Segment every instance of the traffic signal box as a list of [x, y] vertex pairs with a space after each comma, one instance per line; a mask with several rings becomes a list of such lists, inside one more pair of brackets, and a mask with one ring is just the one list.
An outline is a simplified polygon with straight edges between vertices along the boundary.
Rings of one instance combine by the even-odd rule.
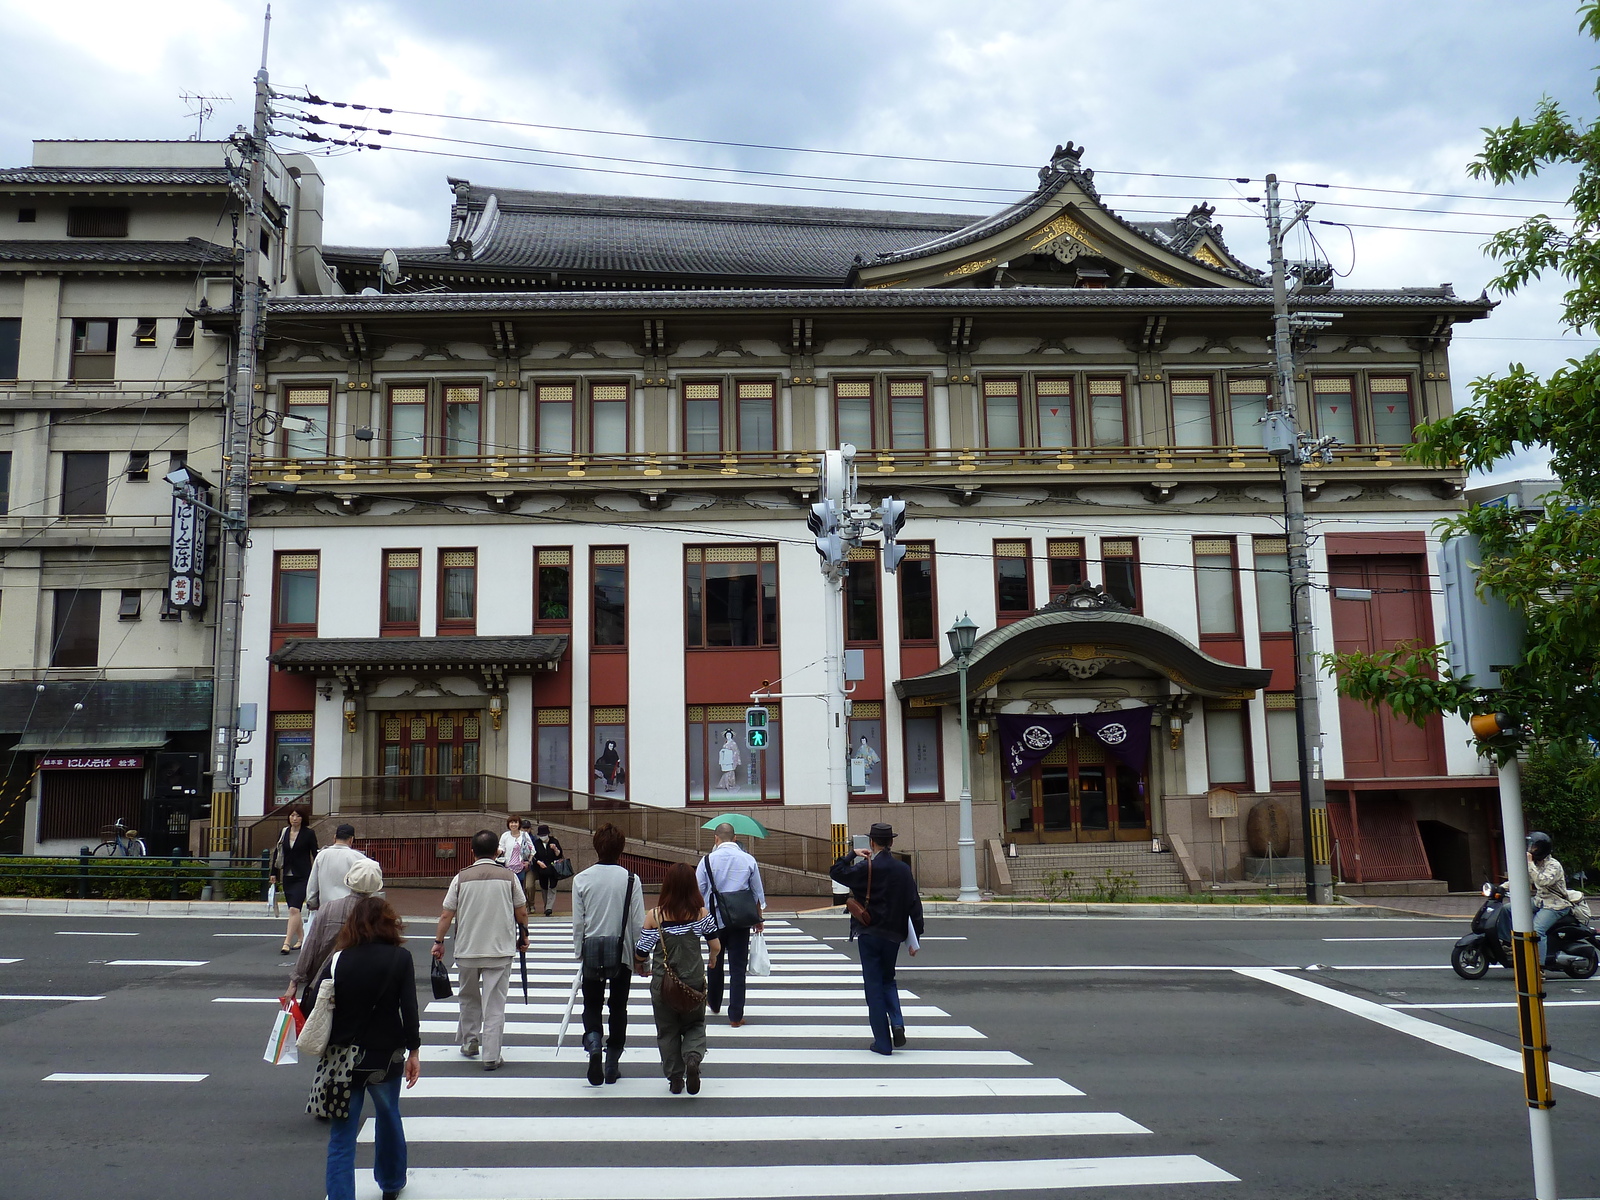
[[769, 735], [768, 724], [769, 713], [767, 707], [753, 706], [746, 709], [745, 738], [747, 748], [754, 750], [763, 750], [767, 748]]

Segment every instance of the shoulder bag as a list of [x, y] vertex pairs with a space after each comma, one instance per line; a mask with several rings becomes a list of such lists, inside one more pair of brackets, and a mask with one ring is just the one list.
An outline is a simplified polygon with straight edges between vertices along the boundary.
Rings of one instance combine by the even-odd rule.
[[[671, 961], [667, 939], [669, 935], [663, 927], [659, 907], [656, 911], [656, 921], [661, 933], [660, 950], [663, 972], [660, 994], [663, 1001], [677, 1013], [692, 1013], [706, 1003], [707, 991], [703, 989], [695, 989], [683, 980]], [[695, 947], [698, 954], [698, 939]]]
[[[850, 916], [861, 926], [870, 926], [873, 920], [865, 902], [857, 899], [853, 891], [846, 899], [845, 907]], [[871, 900], [872, 860], [869, 856], [868, 861], [867, 883], [865, 890], [867, 901]]]
[[[629, 872], [621, 916], [620, 928], [617, 936], [584, 934], [582, 945], [582, 973], [587, 978], [611, 978], [623, 969], [626, 935], [635, 878], [633, 873]], [[626, 956], [631, 960], [632, 954]]]
[[334, 973], [341, 952], [335, 952], [317, 980], [316, 1002], [300, 1033], [298, 1041], [299, 1047], [309, 1055], [320, 1058], [326, 1050], [330, 1039], [335, 1005]]
[[712, 895], [711, 909], [719, 928], [738, 930], [751, 928], [760, 921], [760, 908], [753, 890], [748, 887], [724, 894], [717, 889], [710, 854], [705, 861], [707, 879]]
[[551, 846], [558, 851], [558, 857], [551, 863], [551, 870], [557, 879], [571, 878], [574, 874], [574, 868], [564, 849], [556, 839], [551, 838]]

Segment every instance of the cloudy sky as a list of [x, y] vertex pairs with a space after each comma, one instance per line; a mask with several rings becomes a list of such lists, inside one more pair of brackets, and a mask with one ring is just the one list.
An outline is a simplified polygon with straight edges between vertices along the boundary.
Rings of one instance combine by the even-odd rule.
[[[1568, 180], [1554, 175], [1496, 193], [1465, 174], [1486, 127], [1529, 113], [1543, 94], [1590, 118], [1600, 46], [1578, 35], [1574, 0], [1343, 0], [1313, 6], [1238, 0], [990, 0], [808, 0], [549, 3], [507, 0], [277, 0], [269, 63], [275, 88], [414, 111], [381, 117], [386, 148], [327, 159], [329, 242], [400, 247], [444, 240], [448, 175], [511, 187], [982, 213], [1027, 190], [1056, 142], [1081, 143], [1110, 205], [1133, 219], [1180, 213], [1200, 198], [1216, 204], [1234, 250], [1264, 264], [1264, 229], [1247, 197], [1264, 174], [1337, 188], [1300, 190], [1319, 202], [1312, 217], [1353, 226], [1311, 226], [1327, 255], [1355, 286], [1453, 285], [1475, 296], [1494, 273], [1480, 250], [1485, 234], [1531, 212], [1563, 210], [1514, 201], [1563, 197]], [[182, 138], [195, 133], [180, 92], [220, 95], [208, 135], [248, 122], [262, 11], [259, 3], [0, 0], [0, 164], [26, 164], [32, 138]], [[1493, 319], [1460, 332], [1454, 353], [1457, 385], [1516, 360], [1546, 370], [1597, 342], [1560, 336], [1558, 283], [1507, 300]], [[901, 156], [915, 161], [700, 144], [671, 138]], [[529, 127], [536, 125], [655, 135], [654, 140]], [[809, 177], [744, 176], [712, 167]]]

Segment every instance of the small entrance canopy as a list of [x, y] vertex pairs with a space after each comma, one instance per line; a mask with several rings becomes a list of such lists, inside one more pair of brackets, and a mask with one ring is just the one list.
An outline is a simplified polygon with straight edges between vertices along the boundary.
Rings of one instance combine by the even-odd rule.
[[547, 635], [518, 637], [351, 638], [290, 640], [268, 658], [271, 663], [287, 672], [339, 678], [350, 685], [363, 678], [404, 674], [440, 675], [480, 675], [491, 689], [501, 687], [509, 675], [557, 669], [570, 641], [566, 636]]
[[[1237, 699], [1252, 697], [1272, 677], [1269, 670], [1242, 667], [1213, 658], [1170, 628], [1141, 616], [1107, 607], [1051, 607], [989, 633], [977, 641], [969, 663], [968, 698], [980, 695], [1006, 679], [1047, 678], [1086, 679], [1102, 674], [1155, 674], [1166, 677], [1186, 691], [1203, 697]], [[932, 707], [955, 703], [958, 690], [958, 668], [952, 659], [930, 673], [895, 682], [896, 693], [912, 707]]]

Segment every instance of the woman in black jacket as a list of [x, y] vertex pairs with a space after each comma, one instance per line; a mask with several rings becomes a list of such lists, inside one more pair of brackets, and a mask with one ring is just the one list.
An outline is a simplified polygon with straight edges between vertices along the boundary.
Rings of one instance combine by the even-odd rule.
[[271, 873], [272, 881], [281, 885], [289, 911], [287, 931], [279, 953], [286, 955], [301, 947], [303, 930], [301, 912], [303, 908], [313, 860], [319, 848], [314, 830], [307, 826], [305, 810], [293, 806], [286, 814], [286, 825], [274, 850]]
[[566, 856], [561, 844], [552, 834], [548, 825], [540, 824], [537, 829], [532, 858], [532, 867], [537, 885], [542, 892], [545, 917], [553, 915], [554, 899], [562, 876], [558, 875], [555, 864]]
[[308, 1111], [331, 1118], [325, 1185], [328, 1200], [355, 1200], [355, 1143], [360, 1130], [364, 1094], [372, 1095], [375, 1120], [375, 1180], [385, 1200], [394, 1200], [407, 1182], [407, 1148], [399, 1111], [400, 1082], [413, 1087], [420, 1074], [420, 1034], [413, 960], [402, 944], [400, 917], [387, 901], [370, 895], [353, 906], [336, 945], [336, 959], [330, 983], [334, 990], [335, 1006], [328, 1048], [320, 1061]]

